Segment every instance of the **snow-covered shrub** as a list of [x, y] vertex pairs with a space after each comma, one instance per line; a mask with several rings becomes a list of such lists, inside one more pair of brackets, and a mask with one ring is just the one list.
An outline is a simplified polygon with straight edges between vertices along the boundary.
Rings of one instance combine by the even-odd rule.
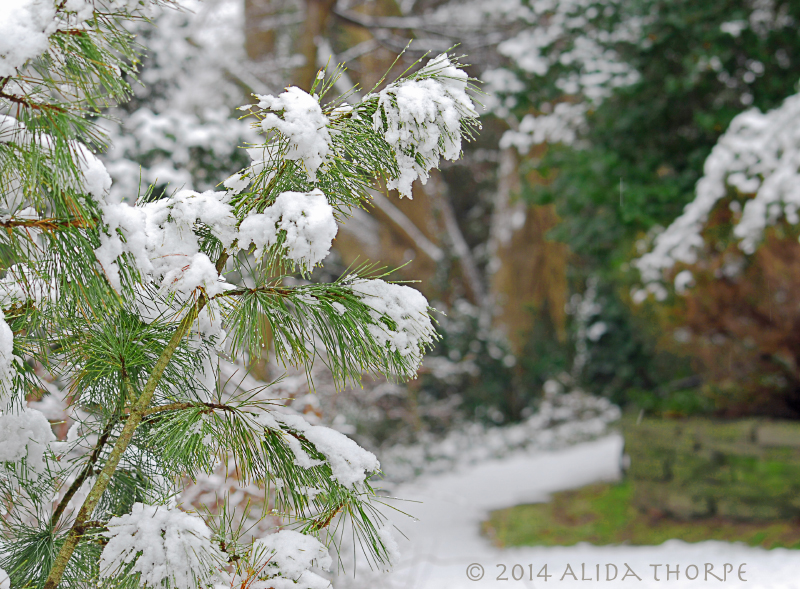
[[[733, 231], [744, 254], [753, 254], [762, 238], [765, 228], [784, 218], [790, 225], [799, 223], [800, 191], [800, 95], [792, 95], [780, 107], [766, 113], [751, 108], [737, 116], [715, 146], [704, 164], [704, 176], [697, 182], [695, 199], [686, 206], [682, 215], [655, 238], [652, 249], [635, 262], [645, 281], [649, 283], [661, 281], [665, 272], [678, 263], [692, 265], [698, 261], [698, 253], [704, 246], [702, 233], [714, 208], [728, 196], [732, 197], [729, 206], [734, 214]], [[691, 279], [685, 270], [675, 277], [676, 289], [683, 290]]]
[[606, 399], [593, 396], [579, 389], [564, 391], [564, 386], [556, 380], [550, 380], [545, 383], [545, 395], [538, 407], [530, 416], [518, 423], [502, 426], [489, 426], [480, 423], [468, 422], [453, 429], [440, 439], [429, 434], [413, 445], [395, 445], [384, 449], [380, 454], [387, 479], [391, 481], [403, 481], [426, 473], [445, 472], [456, 468], [507, 456], [523, 451], [552, 450], [599, 437], [609, 431], [609, 426], [621, 417], [620, 409]]

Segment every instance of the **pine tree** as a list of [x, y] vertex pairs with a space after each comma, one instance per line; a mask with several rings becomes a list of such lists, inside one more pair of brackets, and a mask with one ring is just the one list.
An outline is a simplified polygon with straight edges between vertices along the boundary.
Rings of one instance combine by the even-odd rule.
[[[338, 384], [356, 383], [368, 372], [404, 379], [414, 377], [423, 355], [437, 337], [426, 299], [410, 287], [383, 280], [388, 273], [368, 263], [352, 269], [333, 283], [312, 282], [310, 272], [326, 258], [338, 228], [355, 207], [368, 208], [368, 190], [378, 181], [405, 194], [443, 158], [454, 159], [477, 126], [467, 76], [446, 53], [389, 84], [381, 83], [356, 104], [325, 98], [342, 70], [319, 74], [309, 93], [295, 87], [240, 108], [263, 135], [263, 143], [249, 146], [250, 165], [221, 183], [218, 191], [159, 191], [144, 186], [132, 206], [109, 199], [111, 178], [95, 154], [106, 147], [98, 122], [107, 108], [128, 100], [141, 48], [125, 26], [131, 19], [146, 19], [166, 3], [143, 0], [23, 0], [0, 7], [0, 183], [3, 211], [0, 340], [0, 491], [3, 497], [0, 587], [188, 587], [313, 588], [328, 586], [309, 566], [331, 567], [337, 528], [348, 524], [374, 565], [387, 566], [394, 547], [370, 480], [379, 470], [377, 458], [337, 432], [314, 424], [254, 394], [227, 395], [219, 384], [219, 358], [246, 358], [271, 342], [280, 363], [306, 368], [323, 361]], [[247, 543], [235, 516], [224, 507], [216, 515], [193, 513], [174, 502], [183, 484], [232, 455], [239, 480], [263, 485], [265, 495], [289, 525], [275, 534]], [[71, 426], [65, 440], [57, 440], [45, 415], [26, 404], [46, 394], [45, 371], [68, 385]]]

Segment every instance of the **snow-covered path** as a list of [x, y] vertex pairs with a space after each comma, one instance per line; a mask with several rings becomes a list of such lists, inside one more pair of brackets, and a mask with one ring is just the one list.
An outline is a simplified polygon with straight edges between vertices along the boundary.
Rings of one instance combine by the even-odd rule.
[[[596, 547], [584, 544], [572, 547], [532, 547], [501, 550], [492, 546], [479, 532], [481, 523], [492, 509], [545, 500], [549, 493], [598, 481], [618, 479], [622, 438], [615, 435], [555, 452], [523, 455], [487, 463], [452, 473], [428, 476], [397, 488], [396, 495], [406, 500], [394, 505], [420, 520], [414, 523], [398, 515], [393, 521], [409, 538], [399, 542], [403, 557], [390, 575], [372, 576], [361, 566], [356, 580], [340, 578], [333, 583], [337, 589], [353, 586], [386, 589], [475, 589], [547, 587], [567, 589], [600, 585], [608, 587], [722, 587], [760, 589], [800, 589], [800, 551], [777, 549], [770, 551], [721, 542], [688, 543], [671, 541], [659, 546], [637, 547], [626, 546]], [[546, 563], [550, 578], [536, 577]], [[713, 566], [705, 582], [706, 563]], [[742, 570], [743, 582], [736, 577], [741, 564]], [[674, 572], [666, 579], [666, 564]], [[676, 566], [680, 566], [680, 575], [675, 575]]]

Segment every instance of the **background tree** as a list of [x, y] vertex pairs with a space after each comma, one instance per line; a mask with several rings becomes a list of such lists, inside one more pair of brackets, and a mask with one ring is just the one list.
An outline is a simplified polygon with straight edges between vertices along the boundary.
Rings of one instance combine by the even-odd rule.
[[[688, 361], [697, 351], [672, 340], [673, 331], [681, 327], [681, 315], [675, 308], [670, 329], [664, 331], [666, 308], [637, 306], [630, 293], [638, 291], [639, 274], [631, 264], [659, 228], [670, 223], [693, 197], [711, 149], [737, 113], [753, 105], [765, 110], [779, 105], [797, 83], [793, 68], [799, 47], [791, 26], [799, 16], [793, 3], [730, 2], [711, 6], [680, 2], [643, 1], [630, 3], [598, 2], [552, 6], [546, 3], [531, 5], [531, 26], [498, 47], [510, 60], [506, 67], [485, 75], [500, 95], [494, 112], [515, 114], [520, 122], [502, 140], [529, 154], [520, 170], [526, 179], [523, 191], [532, 203], [554, 203], [561, 221], [549, 236], [567, 244], [575, 257], [570, 265], [570, 289], [585, 298], [589, 278], [595, 281], [597, 311], [591, 323], [597, 327], [585, 343], [588, 356], [582, 367], [582, 381], [619, 402], [642, 401], [641, 391], [655, 392], [649, 406], [688, 388], [697, 392], [703, 378], [713, 380], [705, 364]], [[694, 327], [710, 336], [716, 330], [710, 324], [701, 329], [693, 319]], [[651, 294], [661, 299], [667, 295], [651, 284]], [[573, 322], [573, 332], [577, 337], [579, 322]]]

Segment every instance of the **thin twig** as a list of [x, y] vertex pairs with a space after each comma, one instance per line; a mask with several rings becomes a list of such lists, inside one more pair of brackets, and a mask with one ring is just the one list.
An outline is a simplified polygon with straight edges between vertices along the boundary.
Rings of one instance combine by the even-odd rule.
[[64, 220], [53, 218], [47, 218], [45, 219], [10, 219], [6, 221], [0, 221], [0, 226], [9, 229], [22, 227], [23, 228], [36, 229], [53, 232], [69, 228], [93, 228], [94, 224], [84, 219], [72, 219]]
[[23, 98], [1, 91], [0, 92], [0, 98], [4, 98], [22, 106], [36, 110], [51, 111], [55, 111], [61, 113], [65, 113], [66, 109], [56, 105], [35, 103]]
[[82, 473], [76, 478], [63, 497], [56, 508], [51, 519], [51, 528], [55, 528], [61, 516], [65, 510], [69, 502], [85, 481], [91, 474], [103, 448], [107, 442], [113, 430], [116, 420], [112, 418], [106, 426], [90, 456], [87, 464]]
[[204, 407], [208, 410], [217, 410], [233, 412], [236, 409], [228, 405], [216, 403], [202, 403], [178, 402], [171, 404], [153, 407], [144, 411], [143, 416], [147, 417], [154, 414], [166, 412], [183, 410], [195, 407]]

